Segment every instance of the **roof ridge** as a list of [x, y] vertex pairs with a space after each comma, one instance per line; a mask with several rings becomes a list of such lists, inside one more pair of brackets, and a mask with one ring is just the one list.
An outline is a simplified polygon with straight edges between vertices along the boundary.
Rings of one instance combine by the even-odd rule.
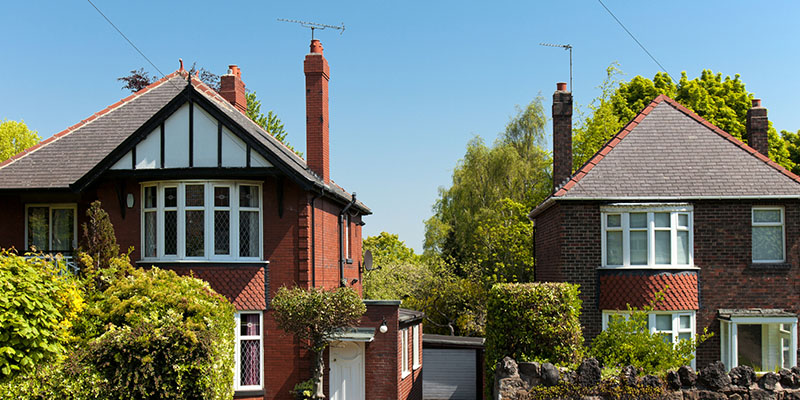
[[708, 121], [670, 97], [664, 94], [659, 94], [641, 111], [616, 134], [611, 138], [585, 163], [571, 176], [569, 181], [560, 187], [551, 197], [558, 197], [562, 196], [573, 187], [590, 171], [612, 150], [660, 103], [666, 103], [745, 151], [794, 181], [800, 184], [800, 177], [777, 164], [766, 155], [762, 154], [733, 136]]
[[134, 99], [175, 77], [175, 76], [187, 74], [185, 70], [181, 69], [171, 73], [122, 99], [93, 114], [89, 117], [61, 131], [54, 134], [48, 138], [14, 155], [0, 163], [0, 169], [1, 169], [48, 145], [73, 132], [80, 128], [92, 123], [100, 117], [120, 108], [128, 104]]

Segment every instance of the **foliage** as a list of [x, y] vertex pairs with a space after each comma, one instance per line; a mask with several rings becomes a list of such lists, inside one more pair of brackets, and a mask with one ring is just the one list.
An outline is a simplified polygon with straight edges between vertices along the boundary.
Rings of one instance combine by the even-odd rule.
[[295, 385], [292, 392], [293, 396], [295, 400], [306, 400], [311, 399], [314, 392], [314, 379], [308, 379], [310, 380], [303, 381]]
[[325, 290], [312, 288], [307, 290], [299, 287], [288, 288], [284, 286], [279, 289], [271, 303], [275, 319], [279, 327], [286, 332], [294, 335], [301, 340], [308, 349], [315, 353], [314, 370], [314, 376], [317, 398], [322, 392], [322, 358], [324, 349], [329, 345], [329, 339], [336, 333], [346, 328], [356, 325], [366, 308], [358, 294], [351, 288], [343, 287], [332, 290]]
[[83, 273], [89, 273], [98, 269], [102, 266], [108, 266], [111, 259], [119, 255], [119, 247], [117, 243], [114, 228], [107, 213], [102, 207], [100, 200], [95, 200], [86, 211], [87, 221], [81, 227], [81, 240], [77, 258], [80, 269]]
[[800, 174], [800, 131], [794, 132], [787, 131], [783, 130], [785, 131], [781, 131], [781, 136], [783, 140], [790, 158], [794, 165], [791, 170], [794, 174]]
[[124, 399], [169, 398], [193, 398], [224, 399], [232, 396], [234, 334], [233, 307], [225, 298], [212, 291], [206, 282], [190, 277], [180, 277], [171, 271], [161, 270], [155, 267], [150, 270], [135, 269], [127, 276], [116, 280], [90, 308], [90, 318], [96, 319], [105, 329], [104, 333], [90, 340], [81, 355], [83, 362], [97, 371], [100, 377], [107, 381], [107, 392], [111, 398]]
[[425, 246], [426, 254], [441, 256], [458, 276], [475, 278], [490, 286], [495, 282], [528, 281], [531, 275], [519, 271], [532, 268], [532, 257], [515, 246], [507, 247], [509, 243], [523, 243], [528, 230], [520, 226], [531, 223], [520, 219], [519, 209], [531, 209], [549, 194], [551, 185], [550, 168], [551, 161], [547, 151], [543, 150], [545, 121], [541, 96], [515, 114], [492, 147], [487, 147], [479, 136], [468, 142], [465, 156], [454, 169], [451, 187], [439, 189], [439, 198], [433, 206], [434, 214], [426, 223]]
[[157, 80], [157, 77], [152, 75], [143, 68], [140, 68], [135, 70], [131, 70], [129, 75], [118, 78], [116, 79], [124, 83], [121, 89], [127, 89], [134, 93], [144, 88], [153, 83]]
[[247, 105], [246, 115], [253, 121], [269, 133], [275, 138], [299, 156], [302, 157], [302, 153], [295, 150], [286, 137], [287, 133], [284, 129], [284, 124], [271, 109], [266, 116], [260, 110], [261, 106], [261, 102], [257, 99], [255, 91], [249, 91], [246, 93]]
[[28, 148], [37, 144], [41, 139], [37, 132], [29, 129], [23, 121], [18, 122], [10, 120], [3, 120], [0, 124], [0, 160], [6, 160]]
[[528, 400], [563, 399], [576, 399], [595, 398], [629, 400], [654, 400], [663, 398], [664, 390], [662, 387], [656, 387], [644, 385], [631, 386], [625, 385], [621, 385], [612, 379], [601, 381], [598, 385], [589, 387], [563, 381], [554, 386], [545, 386], [539, 385], [532, 387], [529, 393], [521, 399]]
[[382, 267], [386, 265], [414, 263], [420, 261], [420, 257], [414, 253], [413, 249], [408, 247], [404, 242], [400, 240], [398, 234], [391, 234], [384, 231], [376, 236], [371, 236], [363, 240], [362, 247], [365, 254], [367, 250], [371, 251], [373, 258], [373, 264], [377, 267]]
[[30, 258], [23, 257], [3, 249], [0, 253], [0, 382], [6, 381], [18, 375], [31, 372], [36, 365], [45, 364], [61, 356], [65, 351], [65, 344], [69, 341], [71, 326], [84, 307], [83, 297], [78, 283], [67, 269], [62, 259], [58, 258], [54, 261], [37, 255], [27, 254]]
[[[722, 77], [721, 73], [714, 74], [711, 70], [703, 70], [699, 77], [690, 80], [687, 76], [686, 72], [682, 72], [680, 79], [676, 85], [666, 73], [658, 72], [652, 80], [637, 76], [627, 82], [621, 82], [616, 79], [621, 73], [616, 64], [612, 64], [607, 71], [607, 77], [601, 86], [601, 96], [593, 101], [589, 107], [591, 115], [576, 124], [573, 143], [574, 165], [576, 169], [582, 165], [627, 123], [631, 120], [655, 98], [660, 94], [664, 94], [674, 99], [718, 127], [744, 142], [746, 138], [746, 114], [751, 105], [753, 94], [747, 91], [739, 75]], [[790, 157], [787, 144], [770, 123], [768, 134], [769, 146], [769, 156], [777, 163], [790, 170], [797, 164]]]
[[567, 364], [577, 362], [581, 358], [583, 341], [579, 319], [581, 308], [578, 286], [565, 283], [529, 283], [523, 284], [508, 283], [494, 285], [490, 290], [488, 296], [488, 319], [486, 325], [486, 364], [489, 370], [488, 376], [493, 376], [493, 370], [497, 362], [508, 355], [518, 361], [542, 360], [557, 364]]
[[660, 334], [649, 332], [648, 313], [652, 312], [656, 303], [664, 298], [660, 293], [650, 305], [639, 309], [628, 306], [627, 316], [621, 315], [609, 318], [607, 329], [603, 330], [592, 342], [591, 355], [607, 366], [624, 366], [631, 365], [641, 369], [647, 374], [659, 373], [690, 364], [697, 346], [713, 335], [704, 330], [703, 334], [689, 340], [683, 339], [674, 345], [668, 341]]
[[106, 382], [90, 369], [77, 367], [69, 360], [52, 360], [54, 362], [39, 364], [30, 373], [18, 376], [4, 384], [0, 384], [0, 399], [37, 400], [59, 399], [64, 400], [79, 400], [100, 399], [104, 398], [104, 391]]

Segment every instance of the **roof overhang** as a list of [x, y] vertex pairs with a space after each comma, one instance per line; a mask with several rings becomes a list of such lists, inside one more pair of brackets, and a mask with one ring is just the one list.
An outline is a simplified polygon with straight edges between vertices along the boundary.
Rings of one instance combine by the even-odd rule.
[[355, 328], [348, 328], [335, 333], [330, 336], [329, 341], [338, 341], [361, 342], [371, 342], [374, 340], [375, 332], [375, 328], [370, 328], [359, 327]]
[[720, 320], [729, 321], [733, 323], [746, 324], [760, 324], [764, 323], [779, 324], [779, 323], [792, 324], [797, 323], [797, 314], [786, 311], [782, 309], [772, 309], [750, 308], [748, 309], [718, 309], [718, 316]]

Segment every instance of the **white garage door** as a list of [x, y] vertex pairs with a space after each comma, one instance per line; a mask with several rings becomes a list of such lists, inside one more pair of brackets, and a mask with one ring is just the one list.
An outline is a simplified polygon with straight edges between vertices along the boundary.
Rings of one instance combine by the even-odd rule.
[[448, 399], [457, 400], [476, 400], [476, 351], [472, 349], [437, 349], [425, 348], [423, 352], [423, 399], [430, 400]]

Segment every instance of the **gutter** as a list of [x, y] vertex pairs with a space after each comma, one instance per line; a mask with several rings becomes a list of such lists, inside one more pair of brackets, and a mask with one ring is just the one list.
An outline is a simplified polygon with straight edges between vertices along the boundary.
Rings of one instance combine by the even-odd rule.
[[339, 230], [339, 265], [340, 287], [345, 287], [346, 285], [344, 274], [344, 265], [345, 261], [344, 246], [344, 235], [343, 222], [344, 216], [347, 212], [356, 202], [356, 194], [355, 191], [352, 195], [351, 201], [343, 208], [339, 214], [338, 220]]

